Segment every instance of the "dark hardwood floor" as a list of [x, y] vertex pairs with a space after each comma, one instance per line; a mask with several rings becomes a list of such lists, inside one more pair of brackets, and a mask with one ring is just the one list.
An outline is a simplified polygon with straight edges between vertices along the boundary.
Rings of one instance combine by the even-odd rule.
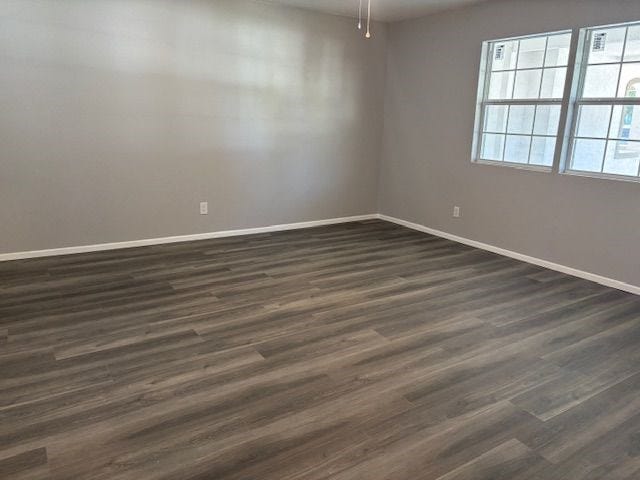
[[0, 479], [353, 480], [591, 480], [640, 478], [640, 297], [378, 221], [371, 221], [305, 230], [0, 264]]

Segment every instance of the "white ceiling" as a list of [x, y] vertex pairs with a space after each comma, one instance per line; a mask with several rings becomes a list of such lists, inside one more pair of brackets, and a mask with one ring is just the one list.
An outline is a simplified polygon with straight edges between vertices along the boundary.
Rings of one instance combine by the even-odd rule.
[[[422, 16], [437, 11], [480, 2], [484, 0], [372, 0], [372, 16], [375, 20], [384, 21], [393, 21]], [[359, 0], [266, 0], [271, 2], [334, 14], [348, 16], [357, 16]], [[363, 7], [366, 11], [367, 0], [363, 0]]]

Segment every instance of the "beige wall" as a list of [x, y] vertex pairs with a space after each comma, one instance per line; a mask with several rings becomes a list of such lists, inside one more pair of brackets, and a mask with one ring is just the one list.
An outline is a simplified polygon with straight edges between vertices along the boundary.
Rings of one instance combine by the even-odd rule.
[[[0, 253], [180, 235], [364, 214], [375, 212], [382, 131], [386, 28], [376, 24], [374, 40], [366, 41], [357, 35], [353, 20], [241, 0], [0, 0]], [[209, 201], [210, 215], [199, 216], [199, 201]]]
[[[640, 19], [640, 2], [635, 0], [498, 0], [389, 26], [387, 84], [385, 102], [385, 143], [380, 185], [379, 209], [383, 213], [471, 239], [623, 281], [640, 286], [640, 184], [636, 183], [532, 172], [504, 167], [470, 164], [481, 47], [483, 40]], [[454, 205], [462, 206], [463, 219], [451, 218]]]

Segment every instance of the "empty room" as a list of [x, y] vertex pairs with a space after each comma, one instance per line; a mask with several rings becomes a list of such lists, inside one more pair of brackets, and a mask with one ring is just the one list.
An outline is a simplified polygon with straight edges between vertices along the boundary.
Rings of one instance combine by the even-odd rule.
[[0, 480], [640, 480], [640, 0], [0, 0]]

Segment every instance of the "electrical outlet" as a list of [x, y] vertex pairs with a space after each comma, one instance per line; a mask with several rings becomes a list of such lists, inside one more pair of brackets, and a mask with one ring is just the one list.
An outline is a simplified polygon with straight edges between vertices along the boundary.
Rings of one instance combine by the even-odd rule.
[[461, 215], [461, 211], [460, 207], [456, 206], [455, 205], [453, 212], [453, 217], [455, 218], [459, 218], [463, 215]]
[[203, 215], [208, 215], [208, 202], [201, 202], [200, 205], [200, 214]]

